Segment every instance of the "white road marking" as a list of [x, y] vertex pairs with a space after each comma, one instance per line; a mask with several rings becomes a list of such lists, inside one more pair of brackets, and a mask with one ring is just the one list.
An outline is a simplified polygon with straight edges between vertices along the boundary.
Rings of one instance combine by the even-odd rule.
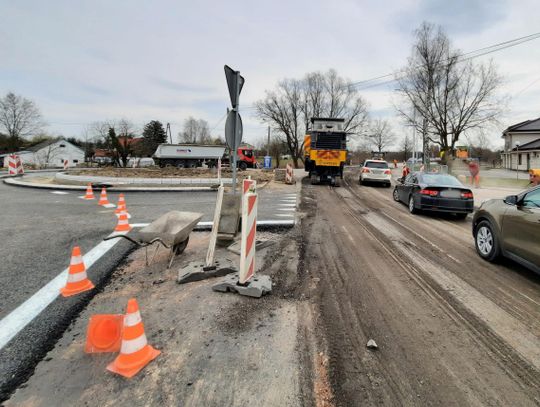
[[[29, 323], [60, 295], [60, 289], [66, 284], [69, 267], [62, 272], [9, 314], [0, 321], [0, 350]], [[102, 241], [96, 246], [83, 256], [84, 262], [87, 269], [89, 268], [115, 245], [120, 240], [116, 239]]]
[[94, 199], [86, 199], [85, 196], [78, 196], [79, 199], [87, 200], [90, 201]]
[[51, 191], [52, 194], [62, 195], [66, 195], [70, 193], [63, 191]]
[[294, 214], [275, 214], [275, 216], [282, 217], [294, 217]]
[[293, 207], [297, 206], [296, 205], [295, 203], [281, 203], [279, 204], [278, 205], [278, 206]]
[[277, 210], [282, 211], [295, 211], [295, 208], [291, 207], [286, 207], [288, 208], [277, 208]]
[[103, 208], [115, 208], [116, 206], [115, 204], [109, 203], [101, 206], [105, 207]]

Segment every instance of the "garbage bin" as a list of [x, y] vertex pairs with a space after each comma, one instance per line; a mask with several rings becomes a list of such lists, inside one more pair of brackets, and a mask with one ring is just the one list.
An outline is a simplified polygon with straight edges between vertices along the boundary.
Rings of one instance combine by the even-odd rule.
[[272, 163], [271, 156], [265, 156], [264, 159], [264, 163], [263, 168], [266, 169], [271, 169], [272, 165]]

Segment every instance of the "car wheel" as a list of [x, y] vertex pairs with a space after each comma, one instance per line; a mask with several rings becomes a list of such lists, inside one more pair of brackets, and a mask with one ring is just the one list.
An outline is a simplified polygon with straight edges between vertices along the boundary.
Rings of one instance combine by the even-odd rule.
[[363, 182], [362, 178], [359, 178], [359, 184], [362, 185], [363, 185]]
[[493, 230], [493, 228], [490, 222], [486, 220], [482, 220], [475, 229], [475, 245], [477, 253], [484, 259], [491, 262], [495, 260], [499, 257], [500, 253], [499, 241]]
[[385, 183], [385, 187], [390, 188], [391, 187], [391, 183], [390, 182], [386, 184]]
[[410, 195], [409, 200], [409, 205], [408, 203], [409, 211], [411, 214], [415, 214], [419, 212], [418, 211], [415, 206], [414, 202], [414, 198], [413, 195]]
[[397, 188], [394, 188], [393, 195], [393, 199], [397, 202], [399, 202], [400, 201], [399, 196], [399, 192]]

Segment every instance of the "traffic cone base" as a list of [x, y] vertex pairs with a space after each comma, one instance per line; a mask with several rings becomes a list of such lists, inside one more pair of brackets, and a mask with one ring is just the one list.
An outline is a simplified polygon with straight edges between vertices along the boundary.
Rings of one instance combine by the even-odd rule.
[[130, 378], [134, 376], [145, 367], [148, 363], [156, 358], [161, 352], [150, 345], [146, 345], [144, 348], [128, 356], [121, 354], [111, 363], [107, 366], [107, 370], [125, 377]]
[[93, 289], [95, 287], [93, 283], [89, 280], [88, 279], [80, 282], [74, 283], [70, 283], [69, 285], [69, 289], [67, 285], [64, 287], [60, 289], [61, 293], [64, 297], [67, 297], [75, 295], [80, 293], [86, 291]]
[[88, 324], [86, 342], [84, 352], [89, 353], [119, 352], [121, 344], [124, 314], [99, 314], [91, 316]]

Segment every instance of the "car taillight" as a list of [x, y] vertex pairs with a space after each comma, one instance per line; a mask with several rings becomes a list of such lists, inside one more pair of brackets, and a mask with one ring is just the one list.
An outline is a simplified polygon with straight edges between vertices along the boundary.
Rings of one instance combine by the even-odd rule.
[[362, 170], [363, 173], [368, 173], [371, 171], [367, 168], [365, 166]]
[[464, 199], [468, 199], [473, 198], [473, 193], [471, 192], [463, 192], [462, 191], [461, 196]]
[[427, 189], [423, 189], [419, 191], [421, 193], [419, 194], [425, 195], [432, 196], [436, 196], [438, 195], [438, 191], [436, 190]]
[[384, 174], [388, 174], [386, 175], [391, 174], [391, 170], [389, 169], [388, 169], [384, 171]]

